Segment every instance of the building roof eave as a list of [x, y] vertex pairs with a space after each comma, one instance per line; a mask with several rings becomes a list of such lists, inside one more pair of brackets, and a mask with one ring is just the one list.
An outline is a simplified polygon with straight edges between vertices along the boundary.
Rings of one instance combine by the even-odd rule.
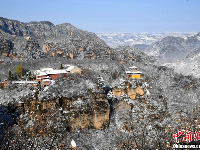
[[142, 74], [142, 72], [138, 71], [126, 71], [126, 74]]

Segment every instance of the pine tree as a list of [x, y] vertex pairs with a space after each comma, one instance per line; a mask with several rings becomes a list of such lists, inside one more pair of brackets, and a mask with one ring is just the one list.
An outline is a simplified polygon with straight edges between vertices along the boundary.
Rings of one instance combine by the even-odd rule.
[[63, 69], [63, 65], [61, 63], [60, 68], [61, 69]]
[[9, 71], [8, 76], [8, 80], [11, 80], [12, 79], [12, 75], [11, 71]]
[[29, 71], [28, 74], [28, 75], [29, 80], [32, 76], [31, 71]]

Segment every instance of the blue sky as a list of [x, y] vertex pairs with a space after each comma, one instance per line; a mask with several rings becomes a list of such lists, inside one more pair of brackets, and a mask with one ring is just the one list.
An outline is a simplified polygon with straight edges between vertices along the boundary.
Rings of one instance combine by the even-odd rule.
[[70, 23], [76, 27], [85, 30], [93, 32], [128, 32], [132, 33], [151, 32], [200, 32], [200, 0], [0, 0], [0, 16], [5, 18], [17, 20], [24, 22], [37, 21], [49, 21], [55, 24]]

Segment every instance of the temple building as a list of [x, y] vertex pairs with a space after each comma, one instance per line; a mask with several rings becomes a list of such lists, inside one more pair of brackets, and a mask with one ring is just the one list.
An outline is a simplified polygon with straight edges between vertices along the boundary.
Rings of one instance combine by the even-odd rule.
[[141, 77], [142, 72], [141, 72], [136, 69], [139, 69], [135, 66], [131, 66], [130, 68], [129, 66], [129, 71], [126, 71], [126, 74], [128, 78], [132, 78], [132, 79], [136, 78], [140, 79]]

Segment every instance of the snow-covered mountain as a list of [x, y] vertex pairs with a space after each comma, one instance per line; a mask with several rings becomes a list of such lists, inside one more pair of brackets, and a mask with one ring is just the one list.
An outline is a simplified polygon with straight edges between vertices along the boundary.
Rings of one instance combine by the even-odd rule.
[[48, 57], [62, 57], [70, 59], [74, 59], [78, 58], [80, 59], [87, 58], [85, 59], [92, 58], [104, 58], [110, 56], [112, 50], [108, 47], [106, 43], [95, 34], [91, 32], [84, 31], [75, 27], [69, 23], [64, 23], [56, 25], [48, 21], [32, 22], [26, 23], [1, 17], [0, 18], [0, 55], [8, 56], [14, 58], [18, 58], [26, 60], [30, 59], [34, 59]]
[[181, 37], [168, 36], [159, 41], [156, 42], [146, 48], [145, 51], [148, 55], [154, 56], [162, 63], [176, 62], [176, 61], [184, 59], [194, 51], [198, 48], [200, 48], [200, 33], [199, 33], [192, 36], [188, 36], [184, 37], [180, 36]]
[[191, 53], [186, 57], [187, 58], [180, 61], [178, 61], [174, 63], [169, 63], [163, 64], [166, 66], [172, 68], [178, 73], [182, 73], [182, 74], [187, 76], [191, 75], [197, 78], [200, 78], [200, 48], [198, 49], [197, 49]]
[[187, 36], [190, 36], [194, 34], [195, 33], [141, 33], [137, 34], [129, 33], [96, 33], [96, 35], [100, 37], [102, 39], [110, 46], [114, 48], [120, 46], [126, 45], [130, 45], [135, 47], [135, 45], [139, 46], [140, 45], [150, 45], [160, 40], [165, 37], [169, 36], [173, 36], [178, 37], [187, 38]]

